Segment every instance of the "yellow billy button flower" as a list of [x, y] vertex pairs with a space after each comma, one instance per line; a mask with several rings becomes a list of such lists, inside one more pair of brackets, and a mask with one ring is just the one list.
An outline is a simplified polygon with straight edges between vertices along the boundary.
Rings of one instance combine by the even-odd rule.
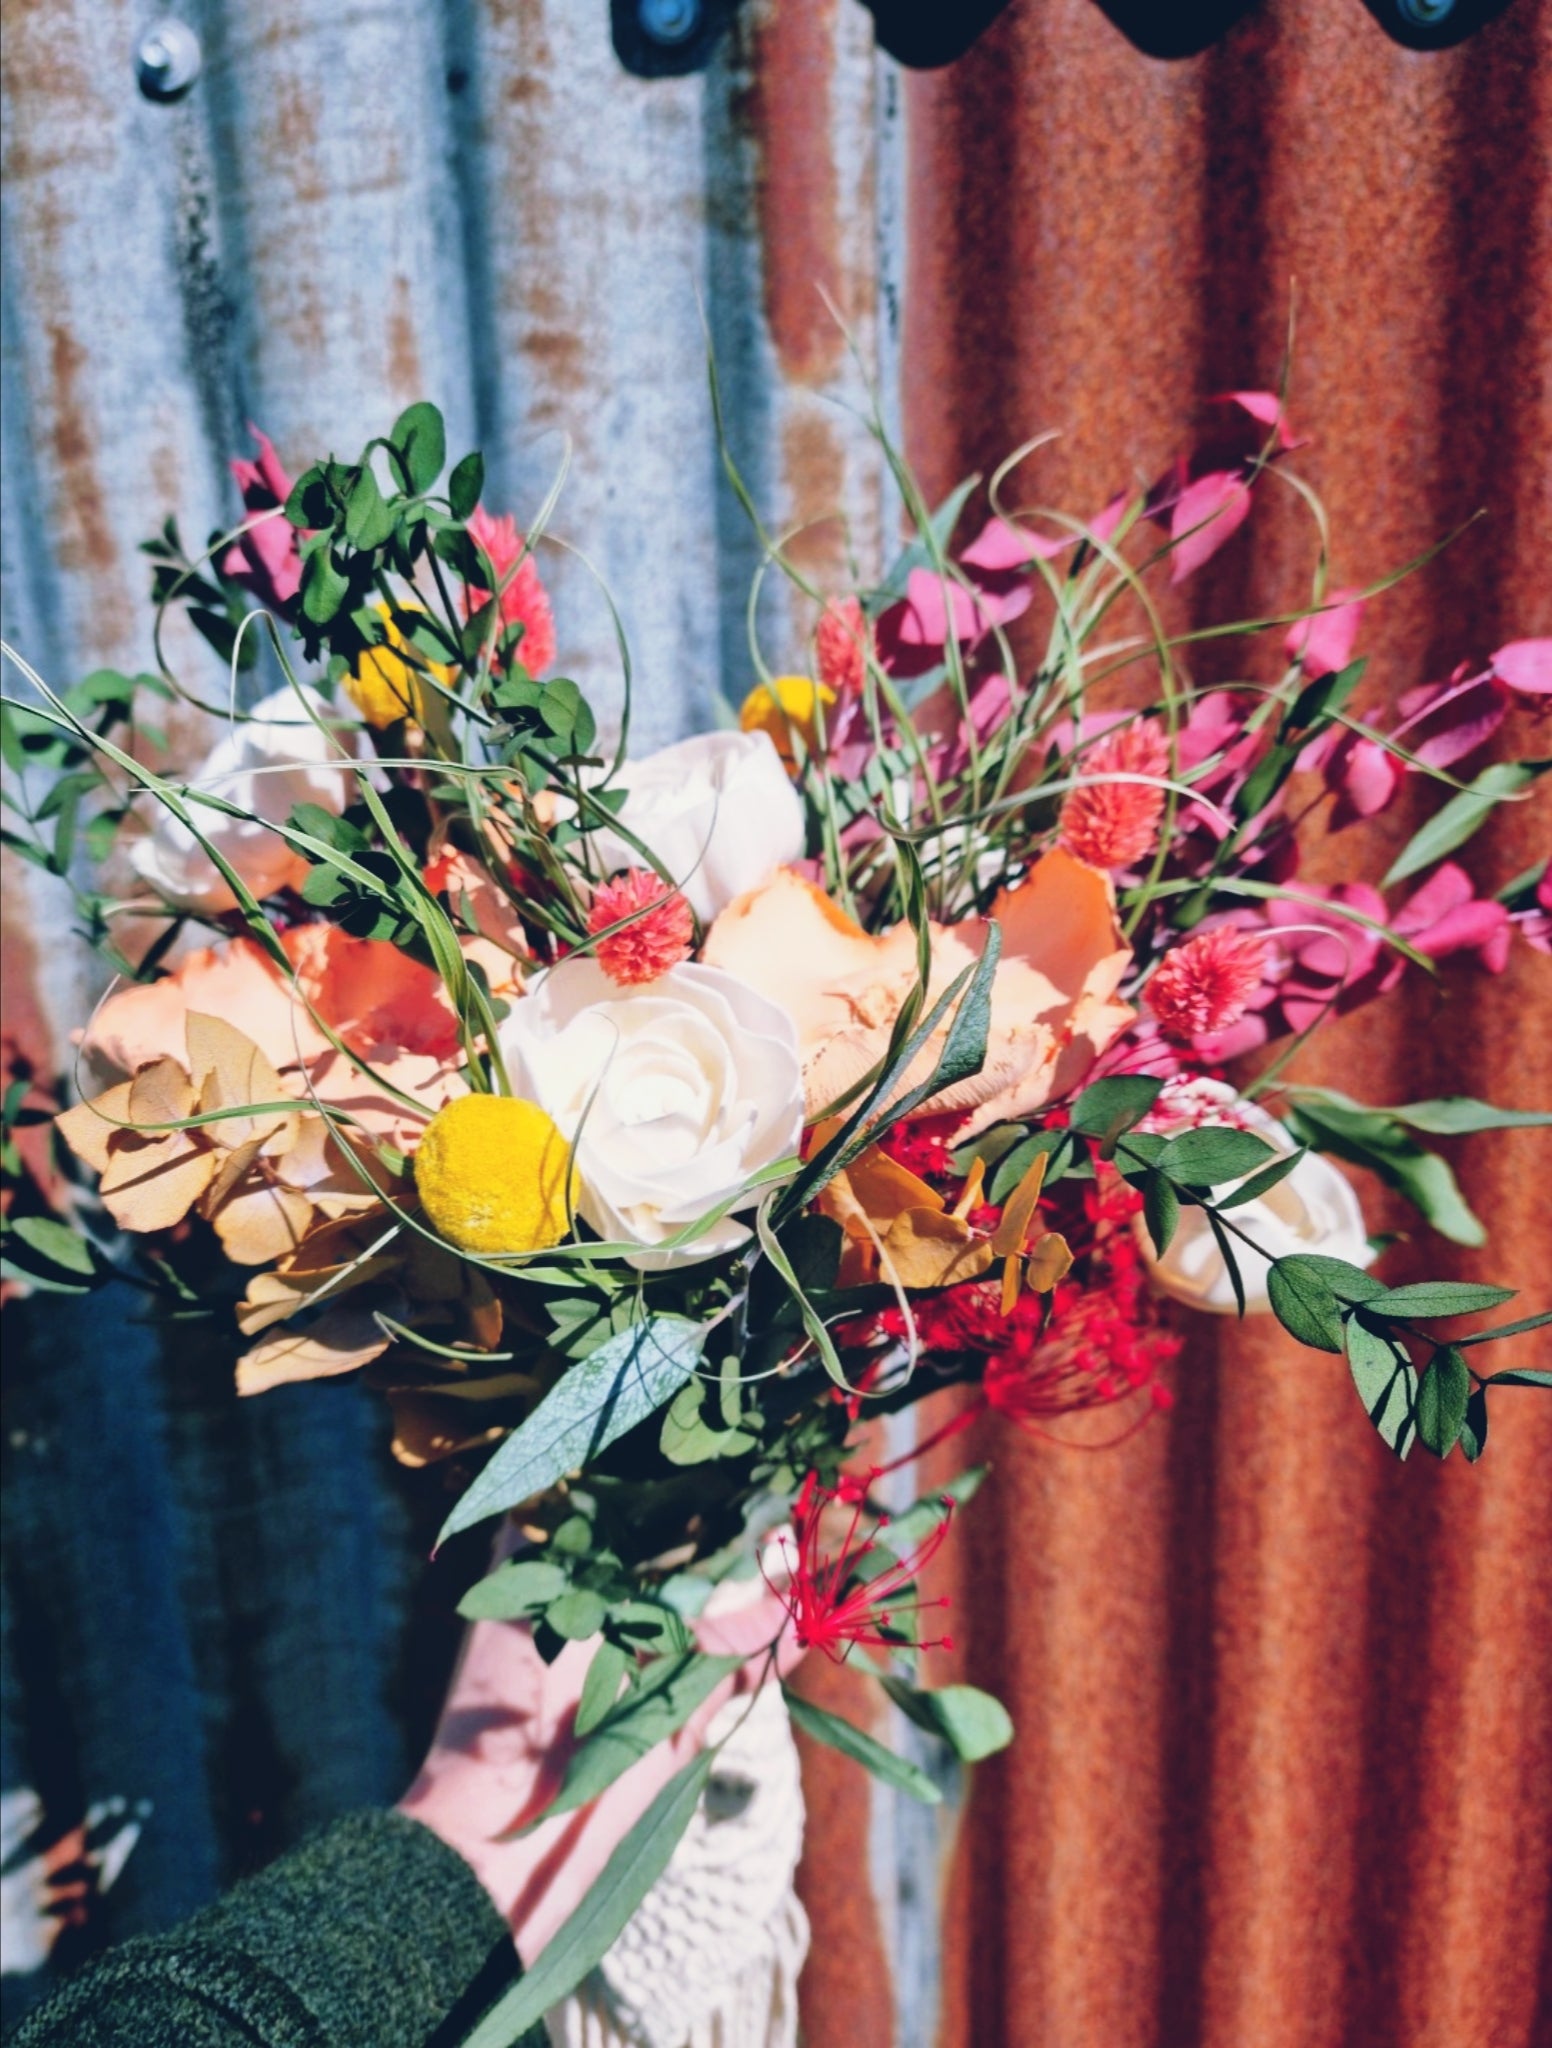
[[739, 723], [744, 732], [765, 732], [789, 766], [793, 759], [792, 733], [800, 733], [812, 753], [818, 745], [820, 708], [826, 711], [836, 702], [836, 693], [828, 686], [804, 675], [776, 677], [769, 685], [761, 684], [749, 693], [740, 708]]
[[[343, 678], [346, 691], [365, 721], [375, 729], [382, 729], [408, 716], [424, 723], [426, 690], [420, 671], [405, 654], [411, 642], [395, 623], [386, 603], [373, 606], [385, 622], [386, 641], [361, 653], [356, 667]], [[451, 685], [454, 669], [431, 661], [417, 652], [416, 658], [427, 672], [446, 687]]]
[[566, 1185], [569, 1148], [559, 1129], [542, 1108], [528, 1100], [471, 1093], [447, 1104], [429, 1121], [414, 1159], [415, 1182], [427, 1217], [442, 1237], [464, 1251], [495, 1255], [546, 1249], [559, 1241], [568, 1227]]

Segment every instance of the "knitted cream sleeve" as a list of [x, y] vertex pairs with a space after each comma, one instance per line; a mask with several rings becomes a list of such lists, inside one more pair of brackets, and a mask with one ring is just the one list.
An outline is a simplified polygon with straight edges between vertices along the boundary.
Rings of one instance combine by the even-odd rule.
[[792, 1887], [804, 1827], [797, 1753], [780, 1687], [768, 1683], [755, 1697], [730, 1700], [712, 1724], [711, 1739], [728, 1736], [689, 1829], [664, 1872], [609, 1953], [580, 1990], [546, 2017], [553, 2048], [794, 2048], [797, 2040], [797, 1978], [808, 1949], [809, 1924]]

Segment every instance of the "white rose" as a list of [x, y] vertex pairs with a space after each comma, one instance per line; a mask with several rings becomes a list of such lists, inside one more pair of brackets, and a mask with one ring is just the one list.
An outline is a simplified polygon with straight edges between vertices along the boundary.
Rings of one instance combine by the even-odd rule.
[[[803, 1089], [795, 1028], [785, 1012], [730, 973], [695, 963], [679, 964], [636, 990], [622, 991], [591, 958], [579, 956], [553, 967], [514, 1005], [500, 1042], [515, 1092], [539, 1103], [576, 1148], [580, 1213], [604, 1239], [656, 1247], [739, 1190], [756, 1170], [797, 1151], [802, 1129]], [[636, 1255], [630, 1262], [644, 1270], [691, 1262], [738, 1246], [749, 1232], [730, 1214], [685, 1247]], [[759, 1197], [750, 1192], [736, 1206], [748, 1210]]]
[[[1325, 1158], [1311, 1151], [1269, 1192], [1230, 1211], [1230, 1220], [1263, 1250], [1255, 1251], [1232, 1234], [1230, 1240], [1244, 1287], [1247, 1311], [1268, 1309], [1267, 1275], [1272, 1259], [1314, 1252], [1365, 1268], [1373, 1259], [1357, 1195], [1343, 1173]], [[1229, 1273], [1203, 1210], [1182, 1206], [1176, 1231], [1162, 1259], [1157, 1257], [1142, 1218], [1135, 1219], [1138, 1241], [1155, 1284], [1173, 1299], [1212, 1313], [1236, 1313], [1237, 1305]], [[1226, 1125], [1249, 1130], [1285, 1154], [1296, 1149], [1285, 1126], [1220, 1082], [1202, 1079], [1167, 1089], [1143, 1128], [1169, 1135], [1189, 1127]], [[1241, 1181], [1213, 1190], [1220, 1198]]]
[[[355, 751], [357, 736], [347, 728], [336, 737], [313, 723], [306, 706], [327, 720], [331, 709], [316, 692], [303, 685], [300, 693], [285, 686], [256, 703], [245, 722], [232, 725], [187, 780], [191, 786], [242, 806], [252, 818], [232, 817], [197, 804], [190, 806], [191, 816], [256, 897], [262, 898], [305, 878], [308, 863], [269, 827], [285, 821], [296, 804], [308, 801], [339, 815], [353, 799], [357, 777], [340, 762], [340, 745]], [[189, 828], [157, 802], [148, 834], [134, 843], [130, 857], [134, 870], [166, 900], [183, 909], [217, 912], [235, 907], [234, 893]]]
[[[779, 867], [801, 858], [805, 844], [803, 807], [772, 742], [765, 733], [720, 732], [692, 737], [624, 767], [621, 779], [628, 792], [618, 818], [652, 853], [677, 883], [703, 924], [708, 924], [730, 901], [763, 883]], [[606, 871], [642, 864], [640, 853], [606, 826], [591, 835], [592, 848]]]

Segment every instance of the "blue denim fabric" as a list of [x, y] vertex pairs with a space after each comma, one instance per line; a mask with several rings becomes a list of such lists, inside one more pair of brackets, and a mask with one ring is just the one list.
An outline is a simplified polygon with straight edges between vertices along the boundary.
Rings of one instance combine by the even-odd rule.
[[318, 1825], [359, 1806], [388, 1804], [402, 1791], [453, 1643], [447, 1617], [406, 1633], [438, 1502], [422, 1481], [419, 1502], [391, 1463], [385, 1404], [351, 1380], [294, 1386], [242, 1402], [234, 1394], [228, 1312], [190, 1322], [145, 1322], [142, 1296], [119, 1284], [86, 1298], [37, 1295], [6, 1308], [4, 1625], [0, 1630], [0, 1790], [33, 1787], [43, 1803], [42, 1844], [70, 1830], [96, 1801], [148, 1806], [138, 1841], [84, 1928], [66, 1930], [43, 1969], [0, 1978], [7, 2025], [85, 1955], [110, 1942], [172, 1924]]

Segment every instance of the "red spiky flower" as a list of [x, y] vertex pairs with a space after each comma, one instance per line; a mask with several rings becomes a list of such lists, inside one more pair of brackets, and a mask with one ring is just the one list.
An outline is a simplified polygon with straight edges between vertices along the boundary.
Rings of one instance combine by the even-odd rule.
[[945, 1496], [943, 1517], [917, 1545], [869, 1575], [869, 1562], [880, 1550], [876, 1532], [887, 1526], [887, 1517], [876, 1522], [874, 1532], [860, 1540], [863, 1511], [860, 1501], [852, 1501], [849, 1522], [839, 1544], [831, 1544], [823, 1530], [827, 1511], [842, 1503], [842, 1493], [821, 1487], [815, 1474], [809, 1473], [793, 1507], [793, 1541], [787, 1548], [788, 1584], [774, 1588], [786, 1606], [800, 1646], [821, 1649], [833, 1662], [843, 1662], [857, 1644], [887, 1650], [907, 1639], [918, 1649], [953, 1648], [950, 1636], [927, 1639], [916, 1636], [914, 1618], [933, 1608], [948, 1608], [947, 1597], [927, 1602], [913, 1596], [913, 1584], [946, 1539], [953, 1501]]

